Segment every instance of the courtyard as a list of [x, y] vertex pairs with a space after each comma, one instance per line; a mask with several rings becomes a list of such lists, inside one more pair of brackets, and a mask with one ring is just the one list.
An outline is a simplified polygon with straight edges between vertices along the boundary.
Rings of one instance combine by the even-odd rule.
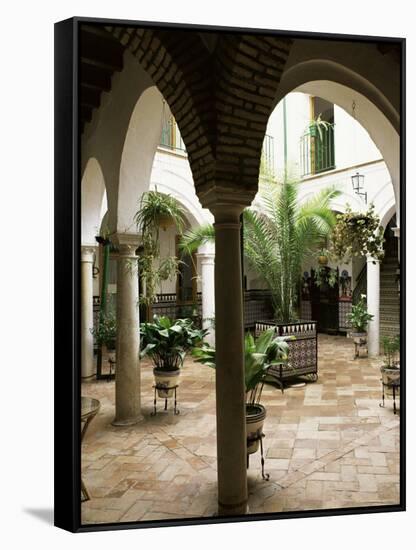
[[[317, 382], [288, 386], [283, 394], [277, 386], [266, 384], [261, 399], [267, 410], [264, 432], [265, 472], [271, 475], [267, 482], [261, 476], [260, 452], [251, 455], [248, 472], [249, 514], [399, 504], [399, 414], [393, 415], [392, 400], [387, 398], [385, 408], [381, 408], [380, 357], [353, 359], [354, 351], [353, 341], [342, 336], [321, 335], [318, 340], [319, 377]], [[159, 398], [156, 416], [151, 416], [153, 409], [153, 377], [151, 363], [146, 360], [141, 361], [142, 422], [130, 427], [113, 427], [114, 411], [114, 381], [92, 381], [83, 383], [81, 394], [99, 399], [102, 407], [89, 427], [82, 446], [82, 476], [92, 499], [82, 504], [81, 519], [83, 524], [211, 517], [217, 514], [217, 461], [215, 407], [215, 372], [187, 357], [182, 371], [178, 395], [179, 415], [174, 416], [172, 400], [168, 401], [168, 411], [163, 410], [163, 401]]]

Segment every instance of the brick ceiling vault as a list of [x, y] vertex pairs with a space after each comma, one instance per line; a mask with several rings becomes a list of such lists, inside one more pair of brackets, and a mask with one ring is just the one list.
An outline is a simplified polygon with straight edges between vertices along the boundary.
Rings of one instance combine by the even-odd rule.
[[228, 196], [230, 201], [250, 203], [257, 190], [261, 151], [268, 120], [273, 109], [274, 101], [282, 72], [287, 59], [292, 41], [288, 39], [271, 36], [232, 34], [221, 34], [207, 47], [207, 39], [194, 31], [142, 29], [119, 27], [106, 27], [107, 31], [135, 56], [143, 68], [147, 72], [166, 100], [176, 120], [186, 147], [196, 189], [203, 206], [209, 206]]

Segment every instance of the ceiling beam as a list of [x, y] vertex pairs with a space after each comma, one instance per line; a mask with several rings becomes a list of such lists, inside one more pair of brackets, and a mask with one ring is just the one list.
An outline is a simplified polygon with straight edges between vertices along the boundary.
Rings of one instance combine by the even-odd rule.
[[107, 70], [88, 63], [81, 62], [80, 67], [80, 81], [82, 85], [89, 87], [98, 89], [101, 91], [110, 91], [111, 87], [111, 80], [112, 72]]

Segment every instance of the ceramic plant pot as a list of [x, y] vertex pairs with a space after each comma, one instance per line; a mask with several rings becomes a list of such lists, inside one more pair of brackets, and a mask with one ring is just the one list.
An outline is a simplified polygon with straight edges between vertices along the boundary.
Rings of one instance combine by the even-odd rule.
[[367, 333], [365, 332], [361, 332], [351, 331], [350, 333], [350, 337], [353, 338], [354, 342], [357, 344], [363, 345], [364, 344], [367, 342]]
[[173, 396], [174, 392], [174, 387], [178, 385], [178, 381], [180, 372], [180, 368], [173, 371], [168, 371], [154, 367], [153, 372], [155, 379], [155, 383], [157, 387], [158, 396], [161, 398], [169, 398]]
[[259, 404], [251, 405], [246, 405], [246, 421], [247, 443], [247, 454], [253, 454], [258, 450], [260, 441], [260, 437], [263, 432], [263, 426], [266, 415], [266, 411], [265, 407]]

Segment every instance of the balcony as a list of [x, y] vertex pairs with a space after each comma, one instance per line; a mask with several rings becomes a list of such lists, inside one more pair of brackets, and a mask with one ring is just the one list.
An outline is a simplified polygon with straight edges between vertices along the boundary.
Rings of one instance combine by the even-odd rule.
[[185, 145], [182, 139], [176, 122], [173, 116], [171, 116], [163, 122], [160, 143], [160, 147], [168, 149], [175, 152], [179, 152], [186, 153]]
[[323, 129], [320, 136], [319, 132], [314, 133], [310, 131], [306, 133], [301, 137], [300, 144], [300, 149], [301, 171], [302, 177], [318, 174], [335, 168], [334, 130], [334, 125], [330, 125], [327, 129]]

